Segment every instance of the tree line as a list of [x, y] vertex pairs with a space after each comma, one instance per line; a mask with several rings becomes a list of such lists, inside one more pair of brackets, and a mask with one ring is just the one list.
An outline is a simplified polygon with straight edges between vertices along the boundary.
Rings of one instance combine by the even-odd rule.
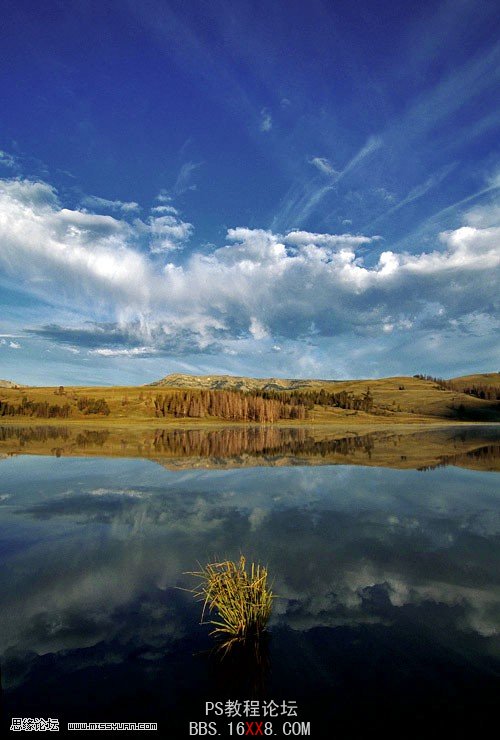
[[303, 391], [281, 391], [257, 390], [250, 393], [241, 391], [201, 390], [170, 391], [156, 396], [154, 400], [155, 413], [158, 418], [166, 416], [200, 418], [211, 416], [234, 421], [274, 422], [285, 419], [306, 419], [309, 411], [317, 405], [372, 412], [375, 405], [369, 387], [362, 395], [356, 395], [347, 391], [341, 391], [337, 393], [329, 392], [324, 389]]
[[[315, 406], [334, 407], [357, 411], [372, 412], [374, 406], [373, 397], [368, 387], [360, 396], [347, 391], [329, 392], [324, 389], [316, 390], [275, 391], [263, 390], [248, 392], [236, 390], [202, 390], [192, 389], [180, 390], [174, 389], [156, 395], [153, 402], [154, 413], [157, 418], [182, 417], [197, 418], [214, 417], [230, 421], [239, 421], [263, 423], [272, 423], [282, 420], [304, 420], [308, 418], [308, 414]], [[20, 402], [14, 403], [0, 400], [0, 416], [19, 416], [39, 418], [57, 418], [66, 419], [74, 414], [109, 416], [111, 411], [105, 398], [95, 398], [84, 396], [74, 399], [76, 404], [29, 400], [25, 395]], [[64, 391], [60, 389], [58, 395], [64, 395]]]
[[260, 392], [264, 398], [269, 399], [278, 400], [286, 398], [291, 405], [302, 405], [308, 410], [312, 410], [315, 405], [323, 406], [336, 407], [349, 410], [361, 410], [369, 413], [373, 411], [374, 403], [373, 397], [369, 388], [360, 395], [356, 395], [350, 392], [344, 390], [337, 393], [327, 391], [323, 388], [319, 390], [309, 390], [305, 391], [299, 390], [289, 392], [275, 391], [264, 391]]
[[[20, 403], [15, 404], [0, 400], [0, 417], [5, 416], [21, 416], [39, 418], [58, 418], [67, 419], [72, 413], [72, 406], [68, 403], [62, 404], [52, 404], [46, 401], [33, 401], [24, 396]], [[78, 398], [77, 405], [78, 410], [85, 414], [94, 414], [109, 415], [110, 411], [109, 407], [105, 399], [94, 399], [86, 397]]]
[[173, 416], [177, 418], [181, 417], [200, 418], [211, 416], [233, 421], [246, 421], [264, 423], [272, 423], [282, 419], [305, 419], [307, 415], [306, 407], [299, 403], [292, 403], [284, 399], [266, 398], [257, 393], [246, 393], [239, 391], [185, 390], [187, 391], [172, 391], [162, 394], [157, 394], [154, 400], [155, 413], [157, 417]]
[[61, 405], [57, 404], [50, 404], [45, 401], [41, 402], [29, 401], [25, 396], [19, 404], [14, 404], [4, 401], [0, 401], [0, 416], [23, 416], [41, 418], [69, 418], [71, 411], [71, 406], [68, 404]]

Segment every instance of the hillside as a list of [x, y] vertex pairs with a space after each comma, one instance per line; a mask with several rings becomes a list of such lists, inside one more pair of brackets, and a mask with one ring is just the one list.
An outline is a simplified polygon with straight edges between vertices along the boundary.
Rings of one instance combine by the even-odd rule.
[[[349, 386], [350, 387], [359, 384], [369, 385], [392, 380], [409, 383], [415, 380], [422, 380], [417, 376], [410, 377], [404, 376], [394, 378], [357, 380], [298, 379], [268, 378], [261, 379], [243, 376], [221, 375], [202, 375], [198, 376], [179, 373], [172, 373], [158, 380], [148, 384], [147, 387], [204, 389], [219, 390], [240, 390], [246, 392], [258, 390], [271, 391], [291, 391], [301, 389], [314, 389]], [[493, 386], [500, 389], [500, 373], [483, 373], [461, 376], [447, 379], [447, 382], [452, 383], [456, 389], [479, 385]]]
[[14, 389], [22, 387], [22, 386], [11, 381], [5, 380], [0, 379], [0, 388], [14, 388]]
[[500, 390], [500, 373], [483, 373], [481, 374], [474, 374], [452, 378], [448, 380], [457, 388], [464, 388], [474, 386], [488, 386], [495, 387]]
[[[347, 419], [354, 424], [389, 424], [447, 421], [500, 421], [500, 405], [495, 396], [479, 397], [462, 392], [456, 388], [445, 388], [435, 380], [418, 377], [400, 377], [347, 381], [257, 379], [227, 376], [196, 376], [176, 375], [165, 378], [154, 385], [135, 387], [92, 387], [0, 388], [0, 417], [2, 423], [40, 419], [108, 423], [119, 420], [131, 423], [148, 422], [163, 425], [206, 420], [211, 423], [243, 422], [259, 422], [303, 424], [338, 424]], [[465, 388], [471, 380], [465, 379]], [[490, 378], [487, 387], [493, 387]]]

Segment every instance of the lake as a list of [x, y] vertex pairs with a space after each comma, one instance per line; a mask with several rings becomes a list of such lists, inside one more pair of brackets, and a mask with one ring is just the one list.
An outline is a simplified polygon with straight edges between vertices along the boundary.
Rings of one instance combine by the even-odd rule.
[[[11, 718], [57, 718], [63, 732], [67, 722], [157, 722], [162, 736], [261, 734], [354, 738], [382, 729], [384, 737], [421, 737], [430, 730], [460, 738], [469, 725], [479, 737], [488, 718], [497, 718], [500, 681], [500, 428], [479, 426], [383, 432], [364, 434], [298, 429], [153, 430], [139, 431], [11, 426], [0, 427], [0, 654], [3, 722], [10, 728]], [[237, 559], [241, 553], [268, 566], [276, 598], [268, 636], [257, 649], [235, 651], [224, 658], [215, 649], [208, 624], [200, 624], [201, 609], [188, 590], [195, 585], [188, 573], [216, 557]]]

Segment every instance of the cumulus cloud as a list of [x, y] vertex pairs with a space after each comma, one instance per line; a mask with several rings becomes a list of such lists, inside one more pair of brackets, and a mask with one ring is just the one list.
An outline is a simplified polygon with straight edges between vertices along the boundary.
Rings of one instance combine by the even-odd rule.
[[152, 239], [150, 248], [152, 253], [168, 252], [182, 248], [192, 235], [193, 231], [193, 227], [191, 223], [184, 222], [170, 211], [169, 215], [162, 215], [150, 218], [149, 222]]
[[163, 189], [162, 188], [156, 197], [156, 200], [161, 203], [165, 204], [165, 203], [169, 204], [172, 200], [172, 197], [168, 192], [167, 190]]
[[264, 325], [255, 317], [251, 317], [250, 322], [249, 331], [254, 339], [259, 340], [267, 338], [269, 335]]
[[[53, 303], [79, 310], [82, 317], [109, 324], [118, 341], [103, 342], [98, 337], [91, 349], [130, 349], [131, 337], [136, 356], [145, 349], [161, 347], [210, 349], [224, 342], [270, 339], [270, 346], [281, 346], [282, 338], [295, 341], [305, 337], [335, 337], [346, 332], [375, 335], [402, 329], [437, 326], [459, 330], [479, 314], [483, 325], [497, 312], [500, 227], [482, 225], [482, 220], [442, 233], [435, 249], [412, 253], [385, 250], [367, 265], [361, 252], [377, 244], [378, 237], [355, 234], [323, 234], [296, 230], [284, 234], [242, 227], [228, 229], [226, 243], [208, 253], [193, 251], [180, 263], [171, 259], [192, 234], [193, 226], [170, 213], [131, 223], [109, 216], [62, 208], [54, 189], [45, 183], [13, 180], [0, 182], [0, 266], [4, 273], [34, 295], [50, 296]], [[79, 327], [69, 332], [63, 342], [79, 347]], [[54, 339], [65, 329], [55, 328]]]
[[125, 222], [106, 215], [99, 215], [61, 208], [54, 190], [45, 183], [15, 180], [0, 183], [0, 227], [1, 241], [0, 262], [6, 272], [32, 288], [33, 292], [45, 295], [49, 286], [54, 300], [63, 303], [79, 302], [83, 297], [87, 301], [131, 300], [137, 305], [147, 301], [149, 266], [140, 253], [128, 245], [133, 231]]

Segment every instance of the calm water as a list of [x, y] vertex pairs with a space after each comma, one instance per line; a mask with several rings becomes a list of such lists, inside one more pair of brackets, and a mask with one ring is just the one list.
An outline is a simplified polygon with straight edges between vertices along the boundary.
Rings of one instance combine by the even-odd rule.
[[[500, 684], [500, 492], [498, 473], [451, 466], [422, 471], [346, 465], [247, 467], [231, 469], [173, 469], [146, 459], [18, 455], [0, 460], [0, 649], [3, 719], [8, 726], [11, 717], [52, 717], [67, 721], [158, 721], [165, 737], [189, 737], [189, 722], [206, 720], [205, 701], [252, 700], [296, 703], [299, 722], [310, 722], [310, 737], [366, 737], [378, 726], [386, 737], [420, 737], [432, 728], [447, 737], [469, 736], [469, 723], [480, 737], [487, 718], [497, 716]], [[259, 655], [239, 654], [222, 661], [212, 652], [208, 626], [199, 624], [200, 610], [190, 594], [178, 588], [195, 585], [185, 572], [216, 556], [237, 558], [240, 552], [268, 564], [277, 595], [269, 636]], [[275, 736], [281, 737], [286, 715], [272, 718]], [[228, 716], [216, 717], [221, 735], [229, 737]], [[490, 430], [489, 461], [499, 441], [497, 432]]]

